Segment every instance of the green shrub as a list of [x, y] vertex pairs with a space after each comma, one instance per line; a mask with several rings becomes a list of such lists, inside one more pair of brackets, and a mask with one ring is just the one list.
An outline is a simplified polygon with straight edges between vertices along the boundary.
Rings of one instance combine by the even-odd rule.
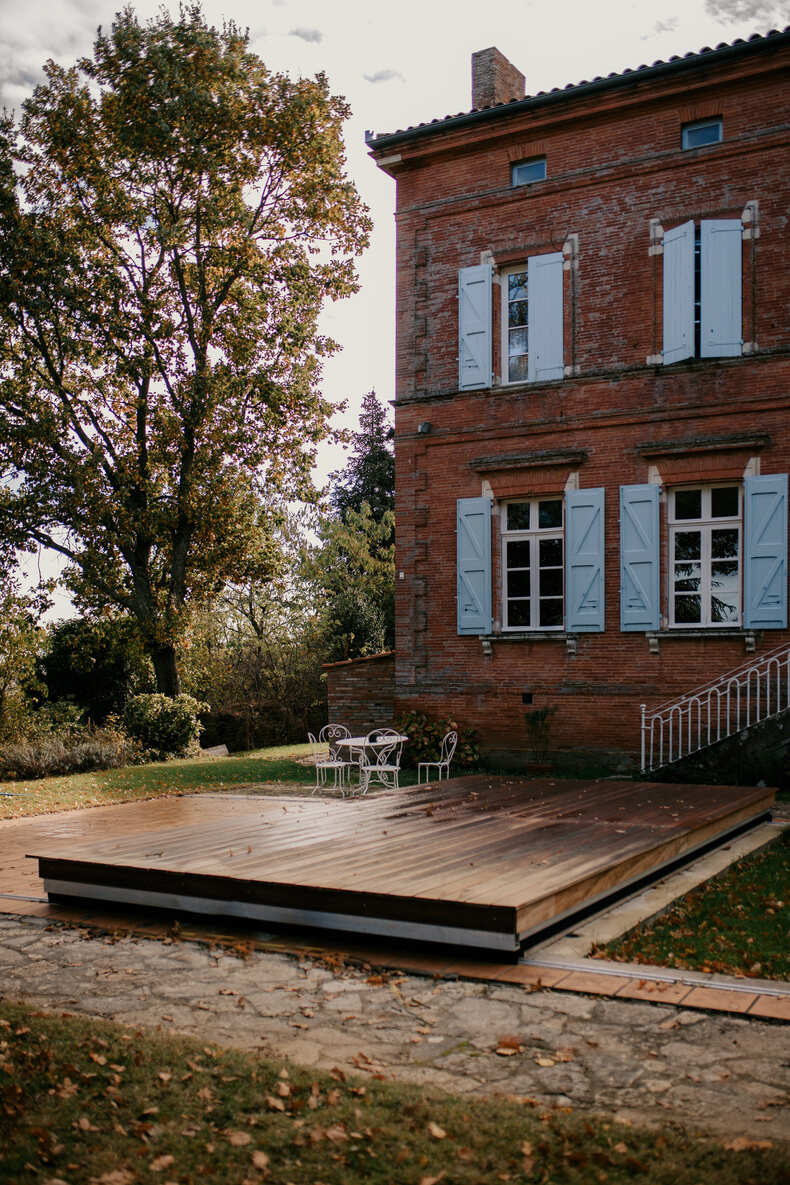
[[67, 730], [61, 733], [45, 732], [0, 747], [0, 779], [31, 779], [120, 767], [132, 763], [137, 757], [137, 748], [120, 729], [111, 724], [101, 729], [84, 728]]
[[463, 769], [475, 768], [479, 765], [480, 755], [475, 730], [471, 728], [463, 728], [453, 719], [432, 719], [424, 712], [415, 710], [405, 713], [396, 723], [396, 727], [400, 733], [409, 736], [409, 742], [403, 749], [403, 765], [408, 768], [415, 768], [419, 762], [439, 760], [442, 737], [449, 731], [456, 731], [459, 735], [458, 743], [451, 767]]
[[164, 760], [168, 757], [194, 755], [198, 750], [198, 740], [202, 727], [199, 718], [200, 713], [209, 710], [209, 706], [184, 693], [174, 698], [158, 694], [142, 694], [131, 698], [126, 705], [124, 716], [127, 733], [133, 740], [137, 741], [148, 756], [155, 760]]

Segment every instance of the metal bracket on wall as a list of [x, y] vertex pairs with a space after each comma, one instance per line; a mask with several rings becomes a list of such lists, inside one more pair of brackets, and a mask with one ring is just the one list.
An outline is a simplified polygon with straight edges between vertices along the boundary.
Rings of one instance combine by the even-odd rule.
[[481, 637], [481, 641], [482, 649], [484, 656], [489, 657], [492, 655], [492, 644], [489, 638]]
[[748, 631], [744, 635], [744, 639], [745, 653], [750, 654], [756, 652], [756, 636], [754, 632]]
[[649, 654], [658, 655], [660, 652], [659, 638], [657, 634], [652, 632], [647, 632], [646, 637], [648, 644], [648, 650]]
[[575, 636], [570, 635], [566, 637], [566, 650], [569, 657], [575, 657], [577, 653], [577, 640]]

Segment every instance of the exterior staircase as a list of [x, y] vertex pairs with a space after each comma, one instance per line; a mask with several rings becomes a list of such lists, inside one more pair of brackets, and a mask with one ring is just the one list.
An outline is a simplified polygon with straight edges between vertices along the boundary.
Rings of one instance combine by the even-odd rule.
[[641, 770], [643, 774], [653, 773], [749, 729], [756, 724], [779, 717], [790, 709], [790, 647], [784, 645], [676, 699], [667, 701], [648, 714], [646, 704], [641, 706]]

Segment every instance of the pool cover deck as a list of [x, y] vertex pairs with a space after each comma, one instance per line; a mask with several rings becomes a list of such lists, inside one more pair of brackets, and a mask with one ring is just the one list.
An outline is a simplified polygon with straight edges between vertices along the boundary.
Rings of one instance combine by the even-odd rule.
[[775, 791], [763, 788], [680, 785], [626, 781], [532, 780], [474, 775], [359, 799], [333, 800], [211, 794], [160, 799], [97, 812], [82, 812], [79, 826], [56, 827], [27, 854], [36, 859], [50, 900], [81, 899], [310, 927], [511, 952], [553, 923], [770, 813]]

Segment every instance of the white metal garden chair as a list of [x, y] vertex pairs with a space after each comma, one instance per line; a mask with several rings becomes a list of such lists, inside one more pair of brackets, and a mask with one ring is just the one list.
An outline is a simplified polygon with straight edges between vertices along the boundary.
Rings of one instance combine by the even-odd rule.
[[429, 773], [430, 768], [437, 768], [436, 780], [442, 780], [442, 777], [449, 778], [449, 769], [457, 744], [459, 734], [455, 731], [449, 731], [442, 739], [440, 751], [440, 757], [438, 761], [427, 761], [418, 763], [418, 784], [422, 783], [422, 772], [425, 771], [425, 779], [426, 783], [431, 780]]
[[327, 744], [329, 748], [329, 757], [331, 761], [341, 762], [344, 768], [342, 774], [342, 781], [345, 785], [347, 775], [354, 771], [358, 770], [359, 764], [358, 758], [351, 751], [346, 750], [349, 756], [345, 756], [338, 742], [349, 739], [352, 735], [350, 730], [347, 726], [336, 723], [330, 723], [322, 727], [319, 733], [318, 739], [321, 744]]
[[345, 769], [347, 763], [331, 755], [331, 751], [327, 753], [324, 745], [319, 742], [312, 733], [308, 733], [308, 740], [311, 745], [316, 774], [316, 783], [312, 792], [313, 796], [320, 788], [327, 786], [330, 772], [332, 773], [334, 787], [342, 789], [344, 785]]
[[374, 781], [389, 789], [399, 789], [399, 773], [402, 750], [406, 738], [390, 729], [376, 729], [370, 733], [366, 739], [365, 748], [360, 758], [359, 770], [360, 774], [359, 792], [361, 796], [367, 792], [369, 785]]

